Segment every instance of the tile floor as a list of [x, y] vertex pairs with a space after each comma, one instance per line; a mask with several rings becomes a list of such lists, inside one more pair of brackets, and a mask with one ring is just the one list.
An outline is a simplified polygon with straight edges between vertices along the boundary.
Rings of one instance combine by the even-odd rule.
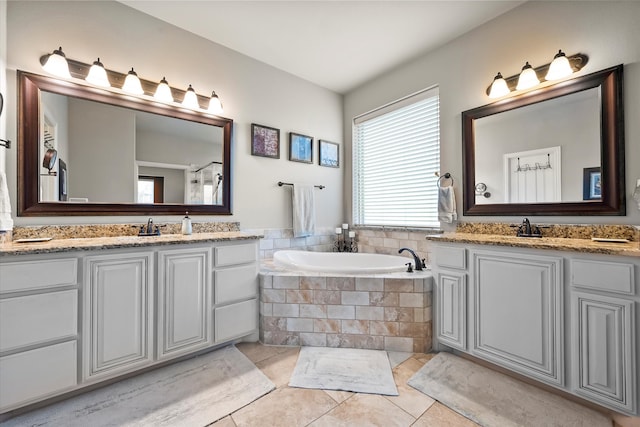
[[247, 356], [277, 387], [274, 391], [217, 422], [211, 425], [217, 427], [266, 426], [284, 426], [288, 427], [307, 426], [319, 427], [358, 426], [389, 426], [470, 427], [479, 425], [467, 419], [407, 385], [406, 381], [431, 358], [431, 354], [414, 354], [393, 369], [394, 377], [400, 396], [386, 396], [336, 391], [314, 390], [288, 387], [288, 383], [296, 363], [299, 347], [265, 346], [259, 343], [240, 343], [236, 347]]

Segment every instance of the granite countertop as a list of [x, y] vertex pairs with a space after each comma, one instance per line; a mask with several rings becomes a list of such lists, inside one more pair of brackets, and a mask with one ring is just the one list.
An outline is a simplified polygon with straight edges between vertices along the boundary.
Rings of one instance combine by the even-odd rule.
[[457, 233], [448, 233], [426, 236], [427, 240], [438, 242], [444, 242], [474, 244], [544, 249], [613, 255], [640, 257], [640, 243], [636, 241], [625, 243], [597, 242], [589, 239], [562, 238], [556, 237], [528, 238], [501, 235], [468, 233]]
[[199, 243], [259, 239], [263, 235], [236, 231], [228, 231], [226, 232], [215, 232], [195, 233], [190, 235], [174, 234], [166, 234], [158, 236], [146, 236], [142, 237], [136, 236], [97, 237], [85, 238], [58, 238], [43, 242], [32, 242], [26, 243], [10, 242], [0, 245], [0, 256], [54, 253], [81, 251], [92, 251], [96, 250], [152, 246], [157, 245], [170, 245], [192, 243]]

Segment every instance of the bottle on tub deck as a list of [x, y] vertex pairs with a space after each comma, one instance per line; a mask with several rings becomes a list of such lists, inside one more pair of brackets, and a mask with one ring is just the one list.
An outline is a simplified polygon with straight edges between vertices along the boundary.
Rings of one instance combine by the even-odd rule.
[[186, 212], [186, 214], [182, 221], [181, 233], [184, 235], [188, 235], [192, 234], [192, 225], [190, 217], [188, 216], [188, 212]]

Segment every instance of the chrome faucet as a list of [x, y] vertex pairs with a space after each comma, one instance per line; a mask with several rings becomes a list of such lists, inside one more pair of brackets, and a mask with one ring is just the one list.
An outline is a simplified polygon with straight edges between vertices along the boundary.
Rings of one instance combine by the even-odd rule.
[[153, 232], [153, 219], [149, 217], [146, 228], [146, 233], [148, 234], [152, 234]]
[[424, 259], [420, 259], [416, 253], [411, 249], [406, 247], [404, 248], [399, 249], [398, 253], [402, 253], [406, 251], [410, 252], [414, 259], [415, 266], [415, 270], [418, 271], [422, 271], [425, 266]]

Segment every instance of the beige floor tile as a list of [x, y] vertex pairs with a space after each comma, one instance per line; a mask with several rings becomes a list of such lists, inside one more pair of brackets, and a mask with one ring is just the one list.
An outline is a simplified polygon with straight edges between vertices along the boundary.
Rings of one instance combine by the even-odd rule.
[[248, 406], [231, 415], [237, 427], [250, 426], [282, 426], [291, 427], [306, 426], [311, 422], [329, 411], [338, 405], [333, 399], [321, 390], [302, 389], [285, 387], [277, 389]]
[[357, 394], [344, 402], [340, 405], [310, 424], [310, 427], [349, 427], [356, 426], [360, 427], [373, 426], [395, 427], [410, 426], [416, 419], [393, 404], [380, 395], [361, 394]]
[[425, 414], [420, 417], [413, 426], [416, 427], [480, 427], [479, 425], [443, 405], [437, 402], [427, 410]]
[[324, 392], [334, 399], [337, 403], [341, 403], [353, 396], [355, 394], [352, 392], [347, 391], [329, 390], [324, 390]]
[[209, 425], [209, 426], [216, 427], [236, 427], [236, 425], [232, 419], [230, 415], [214, 423], [210, 424]]
[[433, 358], [437, 353], [426, 353], [428, 354], [421, 353], [417, 353], [413, 355], [413, 358], [424, 364]]
[[293, 347], [281, 346], [268, 346], [258, 342], [242, 342], [235, 345], [248, 359], [250, 359], [254, 364], [256, 363], [287, 351]]
[[416, 418], [420, 417], [430, 406], [434, 404], [435, 400], [423, 393], [407, 385], [407, 382], [424, 364], [413, 357], [408, 359], [398, 366], [393, 369], [394, 378], [399, 394], [398, 396], [385, 396], [385, 398], [407, 412], [411, 415]]
[[280, 353], [275, 354], [269, 358], [256, 363], [254, 364], [279, 388], [288, 385], [297, 361], [299, 351], [298, 347], [289, 348], [285, 347], [286, 350]]

